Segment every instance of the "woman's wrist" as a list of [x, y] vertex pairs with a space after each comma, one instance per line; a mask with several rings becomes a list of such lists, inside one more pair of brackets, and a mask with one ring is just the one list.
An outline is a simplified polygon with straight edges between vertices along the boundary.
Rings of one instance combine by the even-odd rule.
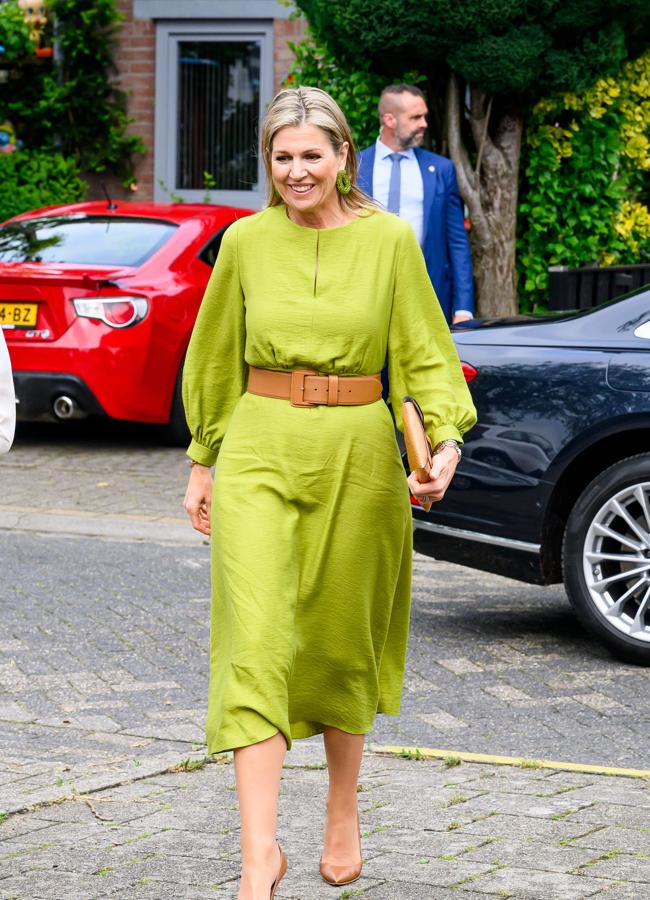
[[208, 470], [209, 471], [211, 467], [207, 465], [201, 463], [195, 460], [189, 459], [188, 464], [191, 469], [195, 469], [195, 468]]
[[462, 457], [462, 452], [460, 448], [459, 444], [456, 440], [452, 439], [446, 439], [439, 442], [435, 447], [433, 451], [436, 455], [446, 448], [452, 449], [456, 452], [458, 461], [460, 461]]

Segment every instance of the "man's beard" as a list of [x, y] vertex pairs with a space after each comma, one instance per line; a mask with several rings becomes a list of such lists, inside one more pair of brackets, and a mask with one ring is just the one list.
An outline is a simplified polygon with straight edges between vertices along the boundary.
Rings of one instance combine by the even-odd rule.
[[397, 135], [397, 137], [402, 149], [405, 150], [419, 146], [421, 143], [427, 130], [423, 129], [418, 129], [406, 135]]

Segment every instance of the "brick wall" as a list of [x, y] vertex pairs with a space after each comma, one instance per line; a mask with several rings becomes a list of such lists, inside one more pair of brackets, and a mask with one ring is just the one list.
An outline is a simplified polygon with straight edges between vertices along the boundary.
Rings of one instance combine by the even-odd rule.
[[306, 22], [305, 18], [297, 19], [275, 19], [274, 24], [274, 91], [278, 92], [287, 76], [293, 57], [288, 45], [289, 41], [297, 43], [305, 36]]
[[117, 7], [126, 16], [120, 27], [115, 57], [118, 72], [117, 81], [121, 89], [127, 93], [128, 103], [128, 115], [135, 120], [128, 128], [128, 132], [140, 135], [148, 149], [147, 156], [135, 156], [135, 173], [138, 189], [135, 193], [123, 189], [118, 179], [109, 177], [87, 176], [90, 183], [88, 199], [99, 199], [103, 197], [101, 182], [105, 182], [112, 197], [119, 199], [151, 200], [153, 196], [154, 99], [155, 85], [155, 24], [151, 20], [133, 20], [133, 0], [118, 0]]
[[[145, 157], [136, 157], [136, 177], [138, 189], [134, 194], [125, 191], [116, 179], [106, 178], [91, 178], [89, 199], [102, 197], [101, 180], [106, 181], [112, 197], [127, 199], [151, 200], [153, 196], [155, 69], [155, 24], [152, 20], [133, 19], [133, 0], [118, 0], [118, 7], [125, 17], [120, 29], [116, 58], [119, 85], [128, 95], [128, 113], [135, 121], [130, 125], [128, 130], [141, 136], [149, 150]], [[293, 58], [287, 42], [297, 42], [304, 36], [306, 24], [305, 19], [276, 19], [274, 23], [274, 91], [279, 90], [288, 73]]]

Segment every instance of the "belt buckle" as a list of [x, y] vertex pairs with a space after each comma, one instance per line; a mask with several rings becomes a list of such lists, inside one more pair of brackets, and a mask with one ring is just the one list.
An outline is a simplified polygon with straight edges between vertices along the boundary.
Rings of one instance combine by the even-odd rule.
[[315, 370], [309, 370], [297, 369], [291, 371], [290, 402], [293, 407], [313, 407], [318, 404], [304, 400], [305, 382], [305, 377], [318, 374]]

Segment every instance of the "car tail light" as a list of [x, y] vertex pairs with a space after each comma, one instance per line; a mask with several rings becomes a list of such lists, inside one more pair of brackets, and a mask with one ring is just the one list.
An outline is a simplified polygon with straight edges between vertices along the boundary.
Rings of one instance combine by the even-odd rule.
[[478, 374], [477, 370], [468, 363], [462, 362], [462, 370], [467, 384], [471, 383]]
[[132, 326], [143, 320], [148, 312], [148, 303], [145, 298], [139, 297], [122, 296], [101, 298], [96, 297], [72, 299], [77, 316], [99, 320], [113, 328], [124, 328]]

